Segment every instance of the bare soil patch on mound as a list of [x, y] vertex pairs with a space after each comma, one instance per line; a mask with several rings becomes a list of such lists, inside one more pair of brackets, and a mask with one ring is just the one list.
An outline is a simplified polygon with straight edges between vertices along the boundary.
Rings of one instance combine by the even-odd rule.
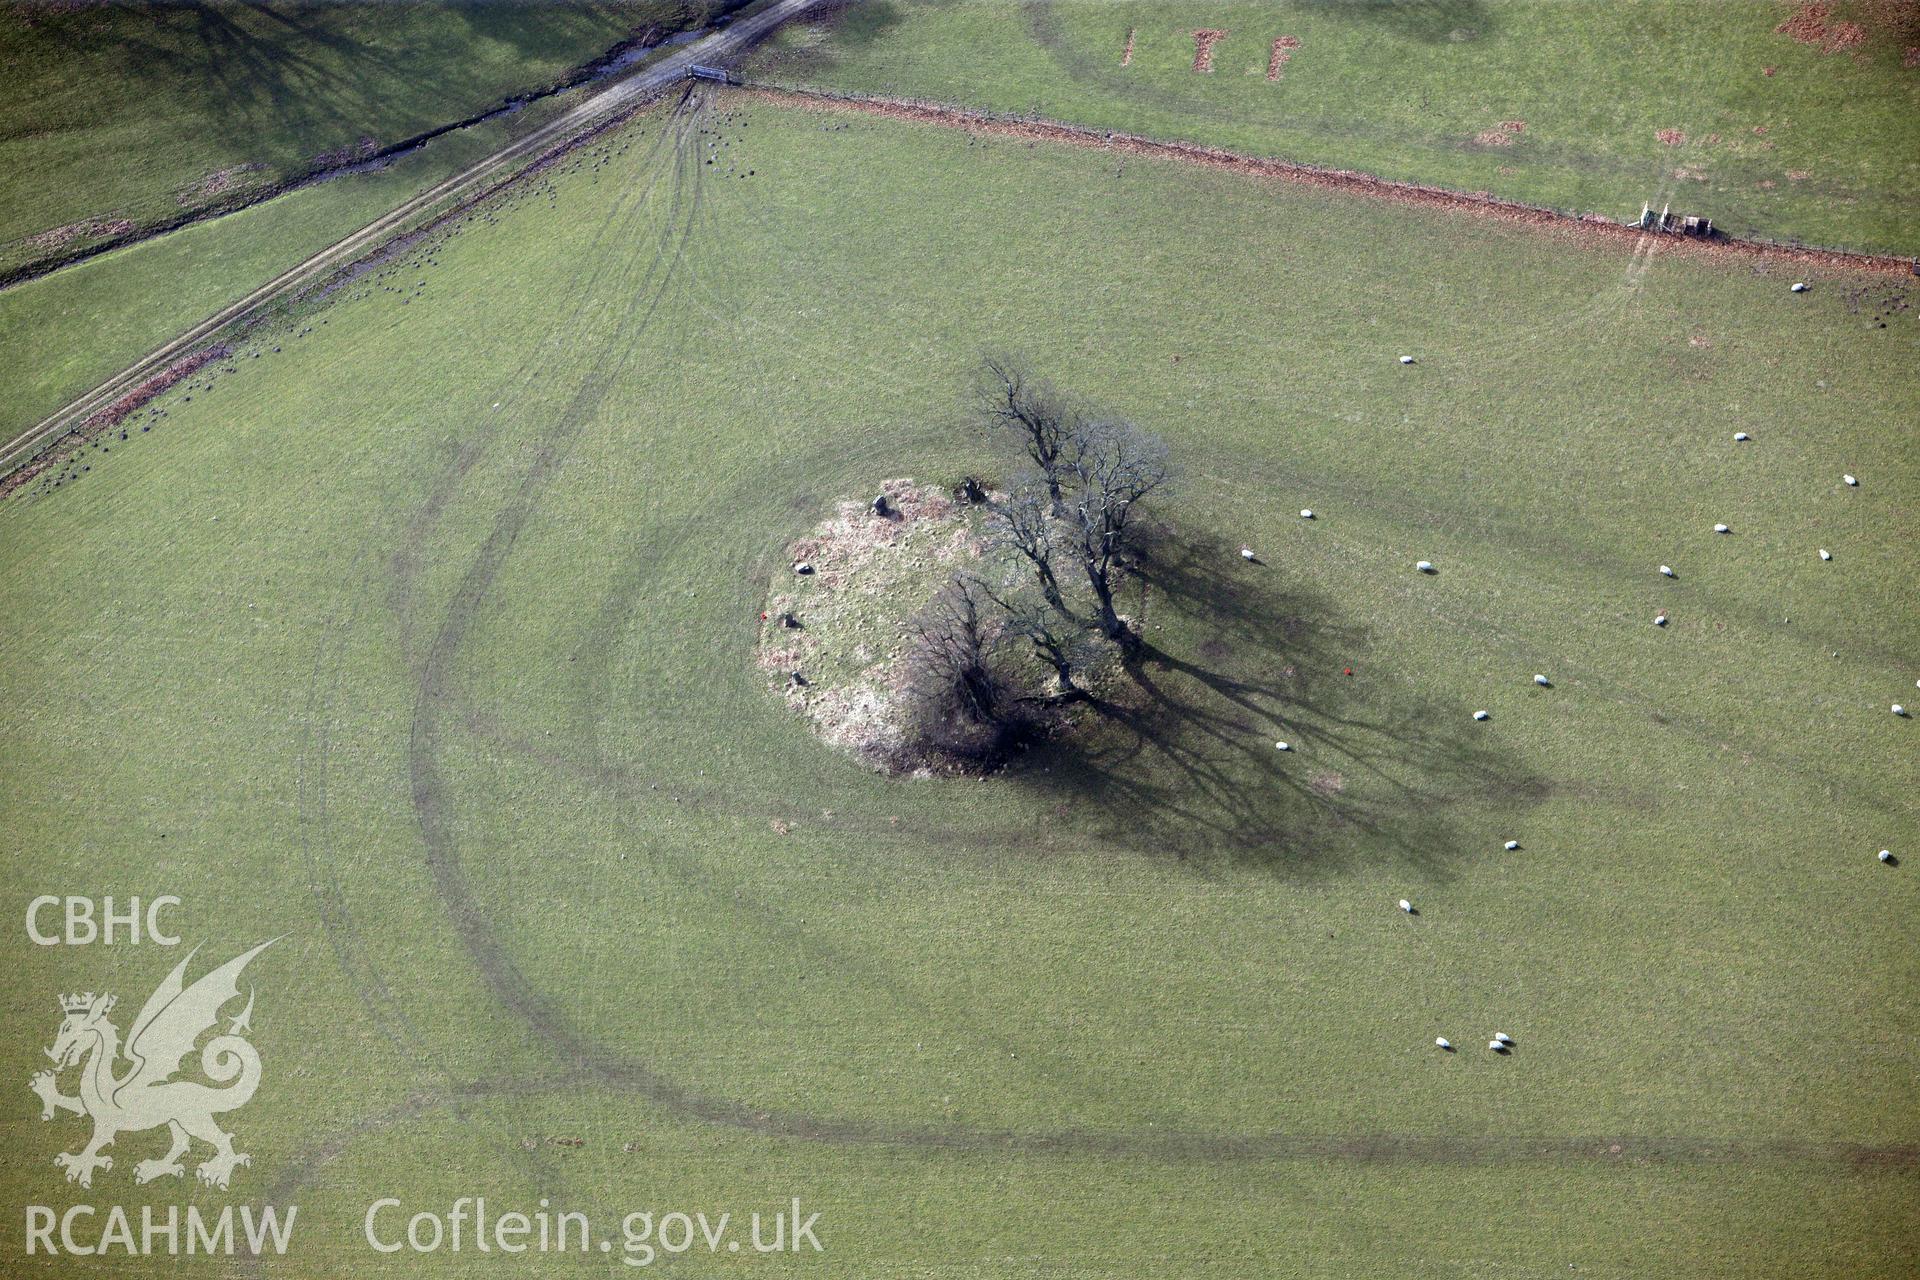
[[763, 613], [756, 663], [767, 674], [768, 689], [808, 720], [817, 736], [879, 768], [896, 769], [907, 746], [903, 706], [910, 619], [954, 574], [977, 566], [985, 548], [975, 511], [906, 477], [879, 485], [888, 514], [876, 514], [870, 500], [841, 502], [831, 518], [787, 547], [788, 564], [777, 570]]

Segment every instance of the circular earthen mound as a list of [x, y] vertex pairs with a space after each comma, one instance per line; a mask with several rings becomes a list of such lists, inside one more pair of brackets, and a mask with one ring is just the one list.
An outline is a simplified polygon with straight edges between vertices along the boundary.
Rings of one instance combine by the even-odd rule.
[[871, 499], [841, 503], [832, 517], [786, 547], [786, 564], [776, 571], [766, 601], [756, 661], [766, 675], [769, 690], [806, 718], [818, 737], [880, 768], [897, 769], [904, 743], [900, 699], [909, 622], [955, 575], [979, 565], [984, 550], [979, 509], [903, 477], [883, 482], [875, 496], [884, 499], [884, 515]]

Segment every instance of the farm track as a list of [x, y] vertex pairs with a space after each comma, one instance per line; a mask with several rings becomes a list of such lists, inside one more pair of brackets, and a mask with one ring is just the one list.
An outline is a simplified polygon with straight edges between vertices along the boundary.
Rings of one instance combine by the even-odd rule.
[[[748, 82], [735, 90], [775, 104], [806, 109], [849, 112], [965, 130], [983, 135], [1107, 150], [1130, 156], [1165, 159], [1399, 203], [1492, 218], [1559, 234], [1619, 245], [1637, 253], [1649, 233], [1631, 225], [1504, 200], [1494, 196], [1386, 179], [1355, 171], [1249, 156], [1194, 143], [1156, 140], [1137, 135], [920, 101], [863, 96]], [[1913, 258], [1791, 246], [1731, 238], [1699, 239], [1663, 234], [1659, 243], [1668, 252], [1813, 267], [1830, 270], [1910, 277], [1916, 268]]]
[[[364, 227], [300, 263], [166, 343], [32, 427], [0, 445], [0, 477], [7, 476], [68, 435], [86, 428], [90, 421], [220, 333], [261, 315], [270, 307], [384, 246], [389, 238], [487, 196], [572, 147], [684, 77], [689, 65], [727, 60], [819, 0], [778, 0], [699, 41], [688, 44], [624, 79], [617, 80], [561, 116], [400, 205]], [[516, 172], [505, 172], [524, 160], [529, 162]]]

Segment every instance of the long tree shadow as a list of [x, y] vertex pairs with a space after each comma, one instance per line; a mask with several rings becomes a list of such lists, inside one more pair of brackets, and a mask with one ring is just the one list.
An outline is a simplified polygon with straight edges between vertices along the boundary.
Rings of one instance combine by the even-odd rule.
[[[627, 32], [623, 16], [644, 28], [645, 9], [624, 16], [616, 6], [558, 6], [522, 0], [428, 6], [417, 11], [282, 3], [154, 5], [105, 21], [85, 11], [52, 13], [37, 25], [37, 38], [81, 65], [104, 66], [101, 42], [111, 41], [113, 72], [135, 100], [148, 93], [171, 101], [196, 98], [259, 159], [290, 165], [322, 158], [308, 152], [354, 146], [363, 135], [387, 142], [497, 104], [507, 95], [479, 90], [489, 78], [468, 65], [506, 60], [539, 65], [549, 74], [593, 59]], [[660, 17], [690, 17], [698, 8], [661, 6]], [[531, 81], [514, 90], [542, 88]], [[709, 9], [733, 7], [718, 0]]]
[[1090, 722], [1034, 753], [1018, 772], [1027, 783], [1056, 790], [1110, 843], [1202, 864], [1223, 858], [1302, 876], [1332, 873], [1366, 859], [1392, 859], [1440, 877], [1457, 857], [1486, 843], [1461, 828], [1473, 812], [1538, 803], [1551, 788], [1470, 717], [1470, 706], [1439, 706], [1420, 691], [1418, 673], [1398, 669], [1345, 604], [1288, 581], [1283, 568], [1245, 563], [1235, 550], [1208, 536], [1162, 534], [1145, 552], [1128, 588], [1133, 610], [1148, 638], [1093, 702]]

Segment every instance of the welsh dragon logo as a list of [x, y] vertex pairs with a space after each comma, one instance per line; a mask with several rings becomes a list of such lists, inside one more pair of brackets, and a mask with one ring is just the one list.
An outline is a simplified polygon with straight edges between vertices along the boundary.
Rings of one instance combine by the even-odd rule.
[[[41, 1098], [43, 1122], [62, 1110], [93, 1119], [93, 1136], [80, 1150], [56, 1155], [53, 1163], [65, 1170], [67, 1180], [90, 1188], [95, 1169], [112, 1170], [113, 1159], [100, 1153], [121, 1134], [167, 1126], [172, 1142], [164, 1157], [138, 1161], [134, 1173], [136, 1183], [185, 1174], [183, 1159], [195, 1139], [214, 1149], [195, 1169], [199, 1181], [225, 1190], [236, 1166], [251, 1164], [249, 1155], [234, 1150], [233, 1135], [221, 1129], [213, 1117], [238, 1109], [252, 1099], [261, 1077], [261, 1060], [244, 1033], [251, 1031], [252, 991], [240, 1013], [230, 1019], [226, 1032], [207, 1040], [199, 1055], [199, 1069], [214, 1085], [180, 1077], [184, 1061], [207, 1032], [216, 1028], [222, 1008], [239, 996], [238, 978], [248, 964], [271, 944], [270, 940], [185, 985], [184, 977], [193, 952], [179, 963], [146, 1001], [123, 1040], [110, 1017], [116, 997], [90, 993], [60, 997], [64, 1018], [54, 1043], [45, 1051], [56, 1066], [33, 1074], [29, 1086]], [[59, 1093], [58, 1073], [79, 1067], [78, 1095]], [[132, 1065], [122, 1073], [115, 1072], [122, 1058]]]

